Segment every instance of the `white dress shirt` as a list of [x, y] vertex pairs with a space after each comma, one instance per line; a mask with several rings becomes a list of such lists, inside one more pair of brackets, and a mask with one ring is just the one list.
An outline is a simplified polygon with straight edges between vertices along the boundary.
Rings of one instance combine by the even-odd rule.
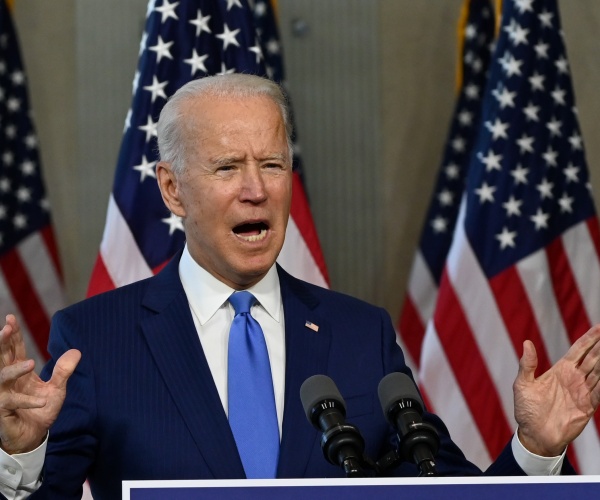
[[[198, 335], [225, 412], [228, 413], [227, 385], [229, 331], [234, 317], [234, 309], [227, 299], [235, 290], [221, 282], [197, 264], [190, 255], [186, 246], [179, 263], [179, 273], [190, 307]], [[256, 297], [257, 303], [251, 308], [251, 314], [261, 326], [265, 337], [272, 372], [276, 408], [281, 439], [284, 404], [285, 384], [285, 330], [283, 308], [277, 269], [274, 265], [260, 282], [247, 290]]]

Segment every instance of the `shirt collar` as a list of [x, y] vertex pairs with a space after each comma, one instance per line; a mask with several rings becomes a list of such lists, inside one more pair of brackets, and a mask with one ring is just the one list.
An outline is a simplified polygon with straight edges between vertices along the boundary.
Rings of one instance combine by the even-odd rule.
[[[179, 275], [190, 306], [196, 315], [201, 325], [205, 324], [227, 301], [229, 297], [235, 290], [216, 278], [198, 264], [192, 257], [186, 244], [179, 263]], [[281, 300], [280, 285], [276, 267], [274, 264], [262, 280], [248, 289], [271, 317], [277, 322], [281, 322]]]

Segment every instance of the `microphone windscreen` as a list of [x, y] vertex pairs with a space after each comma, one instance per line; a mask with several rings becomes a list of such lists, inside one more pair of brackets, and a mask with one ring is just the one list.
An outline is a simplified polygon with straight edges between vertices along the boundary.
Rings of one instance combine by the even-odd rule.
[[308, 420], [312, 421], [312, 410], [324, 400], [335, 400], [340, 403], [344, 410], [346, 409], [345, 403], [336, 385], [331, 378], [324, 375], [314, 375], [305, 380], [300, 389], [300, 396], [304, 410]]
[[421, 414], [423, 410], [423, 405], [422, 400], [414, 383], [410, 377], [403, 373], [395, 372], [387, 375], [380, 381], [378, 388], [378, 394], [382, 409], [387, 418], [389, 410], [394, 404], [403, 399], [410, 399], [418, 403]]

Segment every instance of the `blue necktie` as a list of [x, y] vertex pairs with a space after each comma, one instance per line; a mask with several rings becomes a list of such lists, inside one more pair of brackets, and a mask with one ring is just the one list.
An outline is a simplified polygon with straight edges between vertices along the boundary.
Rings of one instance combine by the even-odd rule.
[[245, 471], [247, 478], [275, 478], [277, 469], [279, 450], [279, 432], [270, 364], [267, 348], [263, 332], [259, 324], [250, 314], [250, 309], [257, 299], [248, 291], [232, 293], [229, 299], [235, 310], [235, 315], [230, 331], [228, 349], [228, 405], [229, 421]]

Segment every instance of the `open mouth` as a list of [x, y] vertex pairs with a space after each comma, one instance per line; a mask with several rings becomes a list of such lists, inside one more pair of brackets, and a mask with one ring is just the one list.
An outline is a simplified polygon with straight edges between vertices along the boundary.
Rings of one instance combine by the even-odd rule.
[[233, 232], [239, 237], [245, 241], [250, 242], [255, 242], [260, 241], [266, 238], [269, 227], [266, 223], [262, 222], [255, 223], [244, 223], [237, 226], [233, 228]]

